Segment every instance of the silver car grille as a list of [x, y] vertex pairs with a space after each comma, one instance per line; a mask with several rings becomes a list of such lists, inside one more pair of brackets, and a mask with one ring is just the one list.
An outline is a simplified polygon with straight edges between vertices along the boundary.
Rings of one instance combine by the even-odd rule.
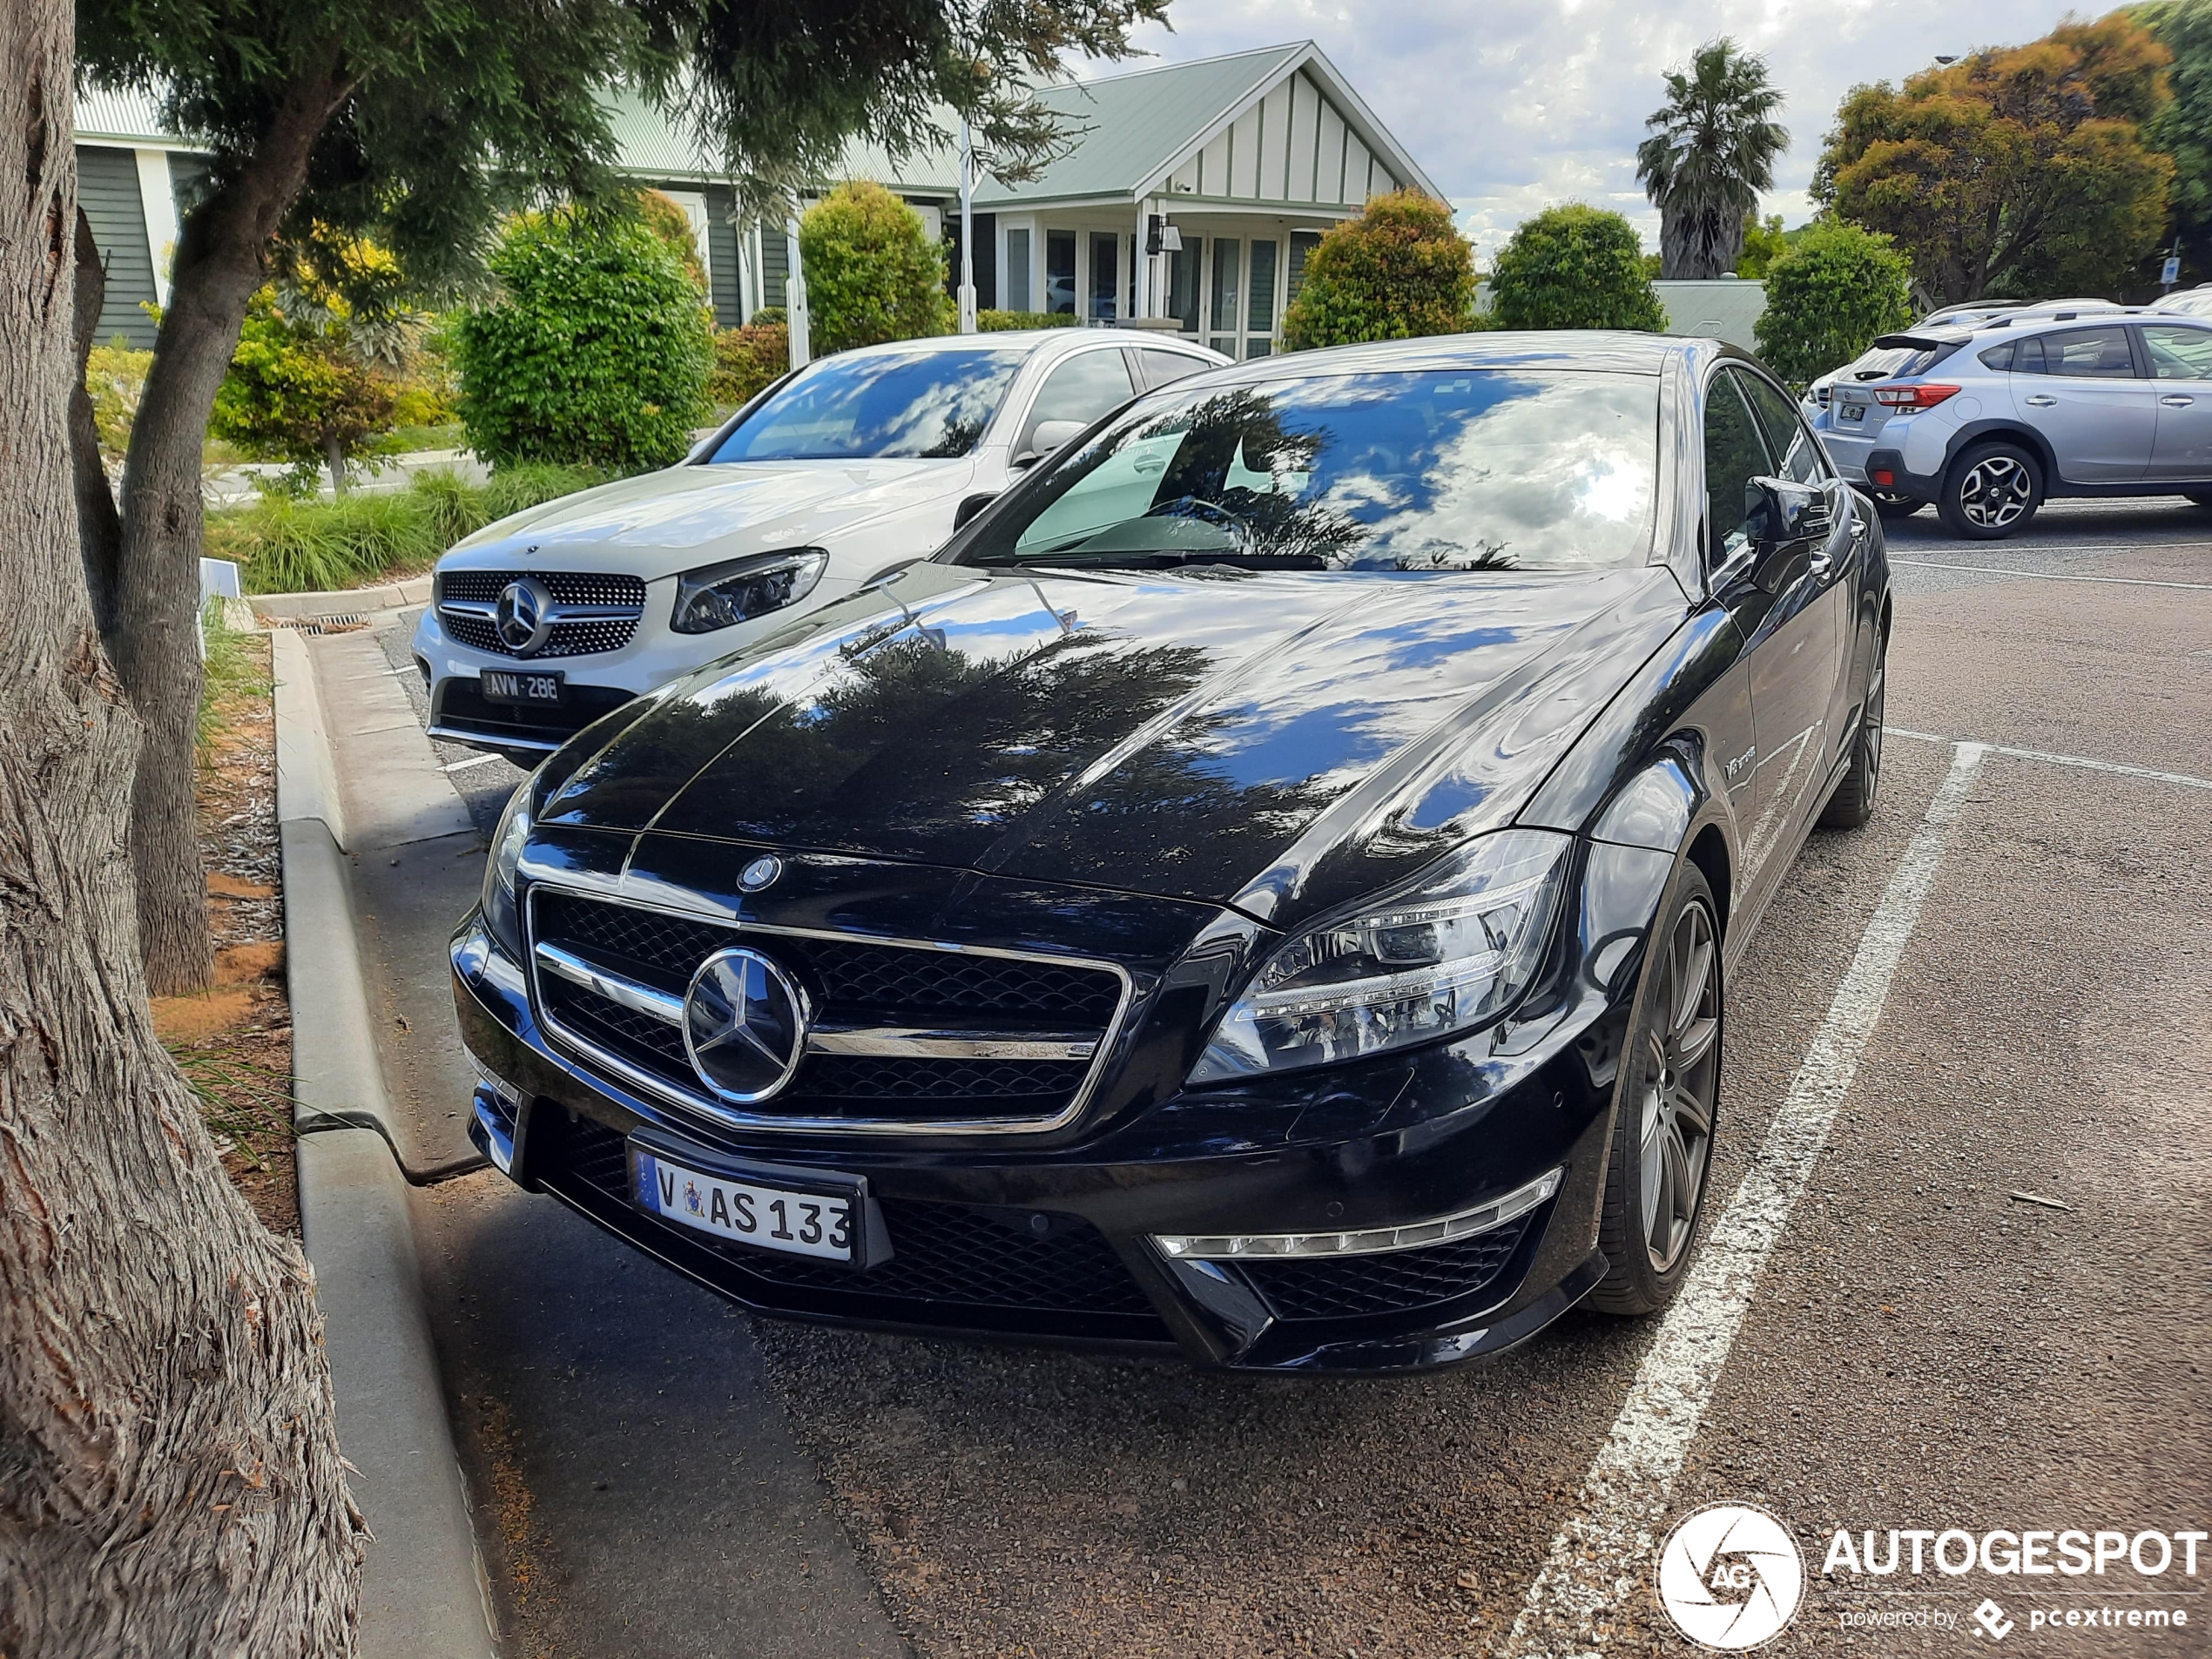
[[[621, 1085], [732, 1126], [796, 1131], [928, 1134], [1042, 1132], [1072, 1123], [1089, 1097], [1130, 1001], [1130, 980], [1117, 965], [1093, 961], [725, 922], [615, 901], [540, 883], [530, 887], [527, 901], [532, 997], [546, 1031], [578, 1058]], [[806, 988], [817, 1012], [802, 1060], [786, 1088], [768, 1100], [741, 1109], [710, 1094], [691, 1068], [683, 1036], [684, 995], [699, 963], [713, 952], [740, 942], [771, 957]]]
[[553, 600], [549, 636], [532, 658], [543, 658], [600, 654], [622, 649], [633, 637], [644, 608], [647, 585], [639, 577], [617, 573], [456, 570], [441, 572], [436, 577], [435, 601], [441, 625], [449, 638], [466, 648], [509, 657], [522, 655], [500, 637], [495, 618], [499, 595], [510, 583], [528, 575], [543, 585]]

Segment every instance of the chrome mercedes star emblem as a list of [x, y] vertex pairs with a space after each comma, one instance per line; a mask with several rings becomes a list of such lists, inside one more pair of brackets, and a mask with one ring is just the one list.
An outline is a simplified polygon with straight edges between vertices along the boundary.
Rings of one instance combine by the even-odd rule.
[[748, 948], [730, 948], [710, 955], [693, 975], [685, 1003], [685, 1041], [695, 1072], [717, 1096], [733, 1103], [750, 1104], [770, 1098], [785, 1086], [804, 1057], [810, 1014], [805, 993], [774, 961]]
[[551, 631], [552, 597], [543, 584], [534, 577], [523, 577], [509, 583], [502, 591], [496, 604], [495, 625], [501, 642], [517, 655], [529, 656], [543, 645]]
[[779, 859], [772, 855], [765, 855], [751, 861], [742, 870], [739, 876], [739, 885], [742, 890], [749, 893], [762, 890], [773, 883], [781, 873], [782, 864]]

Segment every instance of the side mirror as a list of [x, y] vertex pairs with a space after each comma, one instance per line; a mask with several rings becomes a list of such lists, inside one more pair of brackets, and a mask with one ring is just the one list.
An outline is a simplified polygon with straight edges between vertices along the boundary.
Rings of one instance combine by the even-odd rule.
[[964, 528], [984, 510], [997, 496], [992, 493], [981, 493], [966, 496], [957, 506], [952, 529], [956, 532]]
[[1016, 468], [1027, 468], [1048, 457], [1085, 431], [1089, 423], [1077, 421], [1055, 420], [1040, 421], [1032, 428], [1027, 448], [1013, 458], [1010, 464]]
[[1815, 486], [1770, 476], [1749, 479], [1745, 487], [1745, 529], [1749, 541], [1762, 554], [1782, 546], [1804, 543], [1827, 533], [1831, 521], [1827, 495]]

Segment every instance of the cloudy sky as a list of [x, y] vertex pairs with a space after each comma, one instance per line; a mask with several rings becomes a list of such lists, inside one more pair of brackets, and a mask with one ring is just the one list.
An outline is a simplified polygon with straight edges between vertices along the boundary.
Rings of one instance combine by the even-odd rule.
[[[1486, 261], [1522, 217], [1555, 202], [1578, 199], [1626, 212], [1656, 248], [1658, 218], [1635, 182], [1633, 152], [1662, 96], [1661, 77], [1705, 40], [1725, 33], [1764, 55], [1787, 100], [1782, 117], [1794, 141], [1777, 168], [1777, 191], [1764, 207], [1795, 225], [1811, 214], [1805, 189], [1834, 110], [1851, 84], [1901, 78], [1941, 55], [2034, 38], [2070, 8], [2053, 0], [1703, 0], [1686, 4], [1654, 0], [1371, 0], [1354, 7], [1327, 0], [1170, 0], [1174, 30], [1145, 29], [1140, 44], [1169, 61], [1312, 37], [1459, 207], [1461, 224]], [[2094, 17], [2107, 8], [2076, 3], [2074, 9]]]

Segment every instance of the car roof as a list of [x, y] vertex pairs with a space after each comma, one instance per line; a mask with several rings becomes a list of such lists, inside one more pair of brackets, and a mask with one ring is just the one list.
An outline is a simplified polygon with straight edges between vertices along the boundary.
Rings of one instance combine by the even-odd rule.
[[1046, 327], [981, 332], [973, 334], [948, 334], [883, 342], [835, 354], [841, 357], [927, 354], [983, 347], [1002, 347], [1028, 352], [1049, 348], [1071, 350], [1088, 346], [1159, 347], [1213, 361], [1216, 355], [1195, 342], [1173, 334], [1148, 331], [1073, 327]]
[[1669, 359], [1700, 349], [1749, 359], [1748, 355], [1714, 340], [1622, 331], [1548, 330], [1541, 331], [1489, 331], [1325, 347], [1251, 360], [1211, 372], [1210, 384], [1378, 371], [1439, 368], [1568, 368], [1657, 374]]

